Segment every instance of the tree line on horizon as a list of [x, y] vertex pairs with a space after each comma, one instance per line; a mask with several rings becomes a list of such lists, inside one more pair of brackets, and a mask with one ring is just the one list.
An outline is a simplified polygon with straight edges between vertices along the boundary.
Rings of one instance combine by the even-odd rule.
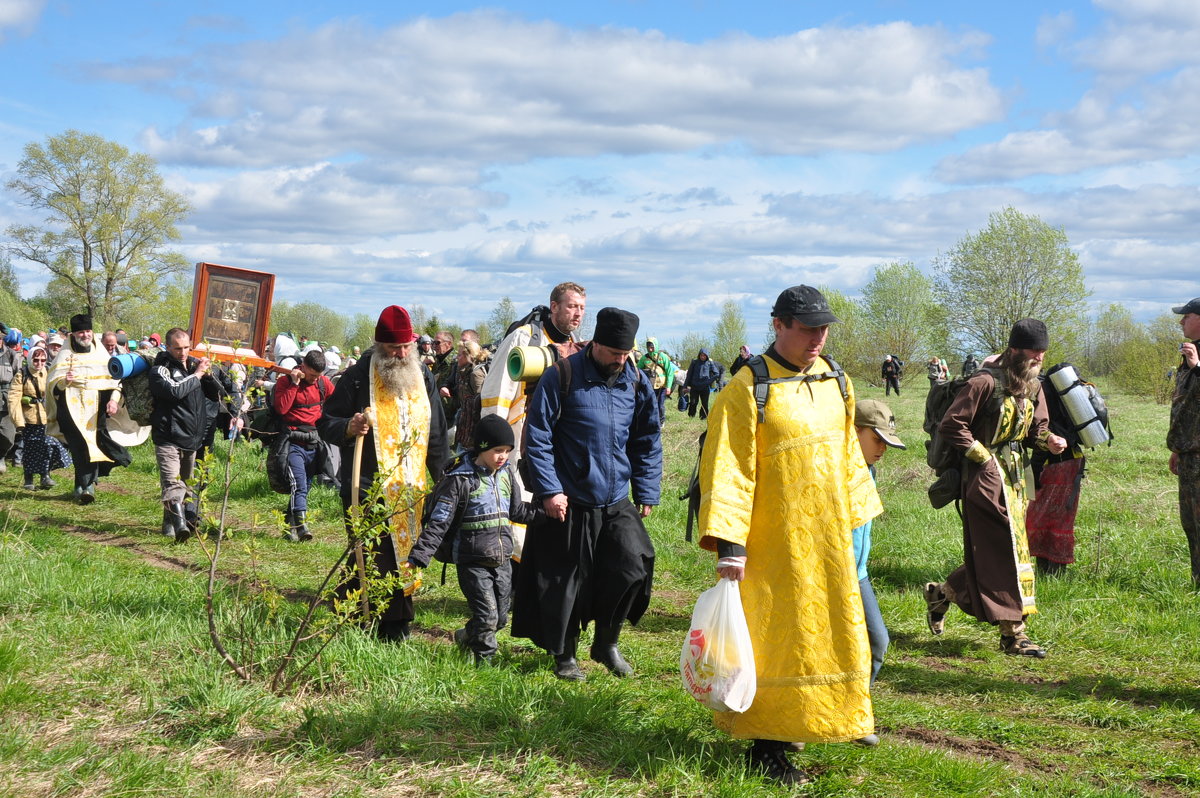
[[[1168, 312], [1143, 325], [1124, 307], [1114, 303], [1089, 318], [1084, 273], [1064, 231], [1010, 206], [991, 214], [984, 230], [968, 234], [935, 259], [929, 276], [909, 260], [879, 264], [857, 298], [821, 285], [842, 324], [832, 326], [827, 349], [856, 380], [879, 384], [882, 358], [890, 353], [905, 362], [905, 379], [923, 378], [930, 357], [946, 358], [955, 373], [967, 353], [980, 358], [1003, 349], [1012, 323], [1027, 316], [1044, 320], [1052, 336], [1046, 363], [1073, 362], [1088, 376], [1110, 377], [1125, 390], [1166, 402], [1171, 389], [1167, 374], [1178, 364], [1178, 320]], [[164, 331], [189, 319], [192, 294], [189, 263], [171, 247], [191, 207], [184, 196], [166, 187], [153, 158], [97, 136], [71, 130], [25, 146], [24, 155], [6, 186], [22, 205], [45, 214], [41, 225], [10, 225], [0, 249], [0, 321], [28, 332], [62, 326], [82, 308], [90, 308], [98, 329], [124, 328], [138, 335]], [[370, 345], [376, 320], [366, 314], [341, 314], [316, 302], [275, 301], [271, 307], [272, 332], [287, 331], [342, 348]], [[660, 344], [684, 367], [704, 347], [716, 361], [729, 366], [743, 344], [762, 352], [774, 335], [766, 322], [760, 340], [751, 340], [739, 303], [727, 300], [712, 331], [692, 332]], [[526, 312], [504, 295], [487, 318], [473, 323], [484, 344], [502, 337], [509, 324]], [[40, 265], [49, 276], [44, 290], [23, 300], [11, 257]], [[416, 331], [431, 335], [446, 329], [457, 339], [464, 326], [426, 311], [419, 303], [409, 308]]]

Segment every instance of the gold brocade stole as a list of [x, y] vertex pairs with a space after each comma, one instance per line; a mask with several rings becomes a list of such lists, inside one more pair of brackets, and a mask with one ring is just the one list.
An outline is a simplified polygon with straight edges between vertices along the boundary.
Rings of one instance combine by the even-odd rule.
[[419, 393], [405, 396], [396, 396], [382, 383], [372, 358], [370, 369], [370, 404], [375, 413], [374, 445], [382, 487], [381, 495], [391, 513], [391, 531], [397, 564], [405, 561], [420, 531], [426, 475], [426, 459], [431, 412], [423, 381]]
[[[1006, 445], [995, 451], [1000, 473], [1005, 504], [1008, 513], [1018, 585], [1024, 615], [1036, 613], [1034, 568], [1029, 550], [1026, 527], [1026, 513], [1031, 485], [1021, 455]], [[1012, 440], [1022, 440], [1027, 436], [1033, 422], [1033, 403], [1028, 399], [1020, 403], [1010, 396], [1006, 396], [1002, 403], [997, 427], [992, 444], [993, 448]]]

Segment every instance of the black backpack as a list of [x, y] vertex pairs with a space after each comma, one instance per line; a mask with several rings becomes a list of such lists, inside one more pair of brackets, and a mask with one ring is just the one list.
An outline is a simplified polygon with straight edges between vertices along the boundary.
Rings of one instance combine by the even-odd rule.
[[961, 471], [963, 455], [940, 434], [940, 425], [954, 399], [971, 378], [981, 373], [991, 374], [995, 383], [988, 404], [987, 413], [998, 413], [1007, 393], [1004, 371], [988, 366], [982, 366], [969, 377], [961, 376], [944, 382], [932, 384], [927, 395], [923, 428], [929, 437], [925, 443], [927, 451], [927, 463], [937, 477], [927, 491], [932, 507], [938, 509], [961, 499]]
[[[768, 367], [763, 355], [755, 355], [746, 364], [753, 375], [753, 384], [758, 424], [765, 423], [765, 409], [769, 395], [770, 386], [777, 383], [794, 382], [808, 383], [836, 379], [845, 404], [847, 416], [853, 416], [845, 371], [831, 356], [823, 355], [830, 367], [830, 371], [814, 374], [797, 374], [787, 377], [771, 378]], [[699, 480], [699, 467], [707, 432], [703, 432], [698, 439], [698, 451], [692, 474], [687, 488], [678, 498], [688, 501], [686, 534], [684, 539], [689, 542], [693, 540], [693, 529], [698, 520], [702, 496]]]

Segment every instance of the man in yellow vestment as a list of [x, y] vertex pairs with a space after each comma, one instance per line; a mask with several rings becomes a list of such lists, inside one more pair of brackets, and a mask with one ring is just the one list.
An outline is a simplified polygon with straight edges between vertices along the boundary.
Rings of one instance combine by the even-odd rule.
[[[414, 354], [415, 337], [408, 312], [395, 304], [383, 310], [376, 326], [374, 346], [344, 374], [325, 404], [317, 425], [321, 438], [342, 448], [340, 480], [342, 504], [348, 515], [356, 490], [360, 500], [365, 499], [378, 473], [382, 488], [381, 503], [387, 517], [387, 528], [375, 543], [375, 564], [382, 574], [398, 573], [419, 534], [428, 471], [434, 481], [440, 478], [449, 455], [446, 424], [433, 375]], [[414, 613], [412, 598], [397, 589], [379, 618], [377, 633], [382, 639], [401, 640], [407, 638]], [[359, 485], [353, 485], [354, 442], [365, 435]], [[341, 596], [357, 587], [357, 576], [338, 587]], [[374, 427], [363, 412], [366, 407], [374, 408]]]
[[68, 345], [61, 349], [50, 367], [47, 383], [47, 432], [67, 445], [73, 459], [75, 472], [74, 499], [83, 505], [95, 500], [95, 486], [99, 477], [107, 475], [114, 466], [127, 466], [132, 461], [128, 451], [110, 437], [109, 419], [121, 414], [122, 427], [128, 427], [131, 423], [121, 404], [121, 384], [108, 373], [109, 353], [93, 339], [92, 320], [87, 313], [74, 315], [70, 321], [71, 331]]
[[820, 291], [804, 285], [786, 289], [771, 310], [776, 340], [763, 356], [740, 370], [718, 396], [710, 414], [701, 463], [700, 546], [718, 553], [718, 574], [741, 582], [741, 596], [753, 644], [758, 689], [752, 706], [743, 713], [715, 713], [715, 724], [736, 738], [754, 740], [748, 755], [751, 768], [778, 782], [801, 783], [808, 779], [787, 758], [789, 743], [855, 741], [874, 733], [869, 687], [870, 651], [852, 546], [852, 530], [883, 511], [857, 439], [851, 383], [834, 363], [821, 357], [830, 324], [838, 321]]

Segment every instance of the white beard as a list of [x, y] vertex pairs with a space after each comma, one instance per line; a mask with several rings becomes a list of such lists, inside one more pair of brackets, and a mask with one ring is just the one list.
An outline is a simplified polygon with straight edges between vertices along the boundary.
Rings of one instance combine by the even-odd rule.
[[373, 355], [374, 366], [380, 378], [387, 390], [397, 396], [408, 396], [424, 391], [424, 379], [417, 359], [411, 355], [407, 358], [390, 357], [377, 350]]

